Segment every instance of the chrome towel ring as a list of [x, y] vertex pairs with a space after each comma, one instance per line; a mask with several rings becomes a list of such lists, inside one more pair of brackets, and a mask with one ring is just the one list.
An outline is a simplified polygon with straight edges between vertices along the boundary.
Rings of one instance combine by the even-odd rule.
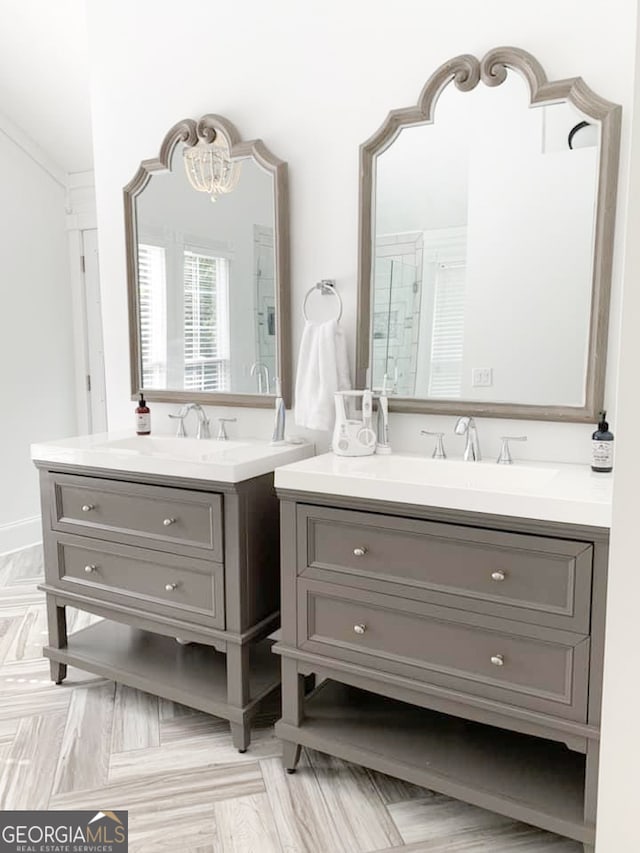
[[307, 310], [308, 305], [308, 301], [311, 295], [317, 291], [322, 295], [332, 295], [338, 300], [338, 313], [335, 319], [339, 322], [342, 316], [343, 308], [343, 304], [340, 295], [336, 289], [334, 280], [324, 279], [312, 286], [306, 293], [303, 304], [303, 313], [304, 319], [308, 322], [312, 322], [309, 317]]

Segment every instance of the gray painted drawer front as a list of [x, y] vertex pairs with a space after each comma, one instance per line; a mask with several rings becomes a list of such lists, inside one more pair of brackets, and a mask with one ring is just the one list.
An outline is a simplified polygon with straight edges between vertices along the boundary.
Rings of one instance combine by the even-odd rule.
[[582, 633], [589, 633], [592, 556], [592, 546], [588, 543], [518, 534], [338, 509], [302, 505], [298, 507], [299, 542], [298, 570], [303, 576], [441, 604]]
[[[398, 599], [366, 591], [299, 580], [299, 602], [298, 645], [304, 649], [326, 655], [504, 702], [581, 721], [586, 719], [589, 638], [583, 636], [529, 626], [529, 636], [522, 635], [514, 623], [416, 602], [407, 602], [398, 610]], [[518, 634], [509, 633], [515, 628]]]
[[51, 478], [53, 492], [51, 524], [54, 530], [102, 538], [203, 557], [204, 550], [211, 559], [222, 561], [222, 499], [220, 495], [71, 475], [55, 474]]
[[136, 607], [147, 612], [178, 616], [219, 628], [225, 628], [224, 599], [224, 570], [222, 564], [84, 538], [62, 535], [57, 537], [57, 585], [92, 596]]

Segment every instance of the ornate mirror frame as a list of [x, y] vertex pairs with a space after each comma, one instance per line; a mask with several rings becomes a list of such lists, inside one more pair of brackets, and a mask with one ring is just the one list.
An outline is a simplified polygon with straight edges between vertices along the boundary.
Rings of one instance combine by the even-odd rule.
[[587, 366], [585, 403], [584, 407], [550, 406], [390, 397], [390, 407], [392, 411], [582, 422], [591, 422], [603, 408], [616, 199], [620, 140], [621, 107], [596, 95], [580, 77], [550, 82], [539, 62], [529, 52], [513, 47], [499, 47], [486, 54], [482, 60], [467, 54], [459, 55], [440, 66], [424, 85], [416, 106], [391, 111], [382, 125], [360, 148], [359, 250], [358, 317], [356, 366], [357, 387], [366, 387], [370, 356], [373, 247], [374, 181], [375, 157], [389, 147], [404, 127], [433, 123], [436, 104], [441, 93], [452, 81], [461, 92], [471, 91], [481, 82], [494, 88], [506, 80], [508, 68], [518, 72], [528, 83], [531, 106], [566, 100], [588, 116], [599, 121], [601, 132], [593, 264], [591, 315]]
[[[145, 188], [153, 174], [170, 170], [171, 159], [176, 145], [181, 142], [191, 148], [201, 142], [212, 142], [219, 133], [226, 139], [232, 159], [251, 158], [273, 175], [275, 207], [274, 211], [275, 291], [276, 346], [278, 370], [285, 405], [290, 408], [292, 382], [290, 312], [290, 263], [288, 175], [287, 163], [274, 156], [261, 140], [243, 141], [234, 125], [224, 117], [214, 114], [208, 114], [197, 120], [185, 119], [175, 124], [165, 136], [157, 158], [142, 161], [134, 177], [123, 189], [127, 264], [130, 353], [130, 374], [132, 399], [136, 399], [138, 390], [142, 387], [141, 355], [139, 337], [137, 239], [135, 200]], [[176, 390], [145, 389], [145, 396], [148, 401], [183, 403], [190, 402], [221, 406], [272, 407], [274, 400], [274, 394], [249, 394]]]

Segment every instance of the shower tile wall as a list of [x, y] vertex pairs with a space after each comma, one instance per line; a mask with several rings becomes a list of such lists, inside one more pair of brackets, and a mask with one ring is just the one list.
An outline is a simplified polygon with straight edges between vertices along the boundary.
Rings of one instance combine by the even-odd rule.
[[415, 389], [422, 290], [423, 244], [423, 233], [418, 232], [379, 236], [376, 240], [376, 251], [374, 281], [374, 315], [372, 348], [373, 388], [381, 388], [385, 372], [391, 380], [397, 375], [396, 393], [402, 396], [412, 395]]

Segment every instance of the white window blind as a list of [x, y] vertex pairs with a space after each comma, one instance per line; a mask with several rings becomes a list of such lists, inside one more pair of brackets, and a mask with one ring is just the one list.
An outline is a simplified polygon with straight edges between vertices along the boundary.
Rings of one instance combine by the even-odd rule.
[[429, 383], [429, 396], [437, 398], [454, 399], [459, 398], [461, 393], [464, 340], [464, 321], [466, 265], [461, 262], [448, 264], [442, 263], [438, 265], [435, 282], [434, 303], [431, 348], [431, 367]]
[[143, 388], [165, 388], [167, 383], [166, 280], [166, 264], [165, 249], [161, 246], [146, 244], [138, 244], [138, 268], [139, 312]]
[[224, 258], [210, 256], [186, 250], [184, 254], [184, 388], [205, 391], [223, 391], [229, 389], [229, 329], [228, 294], [229, 262]]

